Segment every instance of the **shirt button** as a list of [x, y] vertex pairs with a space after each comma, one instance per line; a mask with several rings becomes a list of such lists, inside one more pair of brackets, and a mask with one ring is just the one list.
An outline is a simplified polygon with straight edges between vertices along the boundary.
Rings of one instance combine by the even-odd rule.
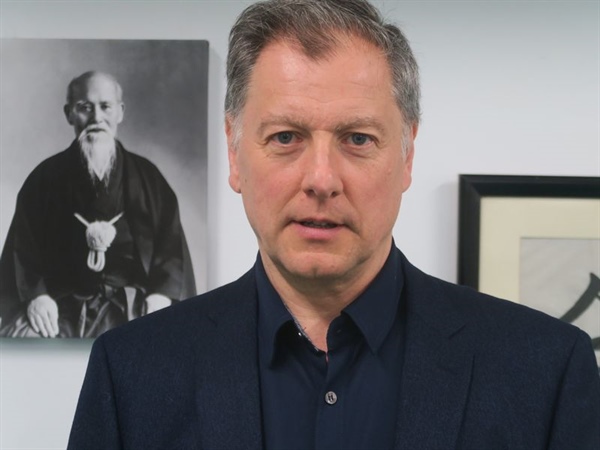
[[325, 399], [326, 403], [330, 405], [334, 405], [337, 401], [337, 396], [334, 391], [330, 391], [325, 394]]

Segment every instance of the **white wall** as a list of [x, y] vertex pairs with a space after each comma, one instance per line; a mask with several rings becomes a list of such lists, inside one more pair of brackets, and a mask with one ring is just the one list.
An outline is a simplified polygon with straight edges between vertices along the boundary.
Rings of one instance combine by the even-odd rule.
[[[375, 1], [389, 18], [401, 25], [411, 41], [422, 70], [423, 121], [417, 142], [413, 185], [406, 196], [395, 232], [396, 242], [413, 262], [425, 270], [447, 280], [455, 281], [457, 246], [457, 179], [459, 173], [600, 176], [599, 126], [599, 2], [566, 1]], [[0, 1], [0, 25], [2, 37], [206, 39], [210, 42], [208, 169], [209, 258], [208, 285], [213, 288], [243, 274], [255, 260], [256, 245], [238, 197], [228, 188], [226, 150], [222, 127], [222, 105], [224, 94], [224, 70], [228, 29], [247, 2], [231, 1], [16, 2]], [[86, 341], [0, 341], [0, 449], [64, 449], [91, 343]]]

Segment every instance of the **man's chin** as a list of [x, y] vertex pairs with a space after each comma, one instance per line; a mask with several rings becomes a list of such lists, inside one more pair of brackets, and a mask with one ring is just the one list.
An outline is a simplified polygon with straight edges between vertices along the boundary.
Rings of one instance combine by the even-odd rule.
[[352, 269], [348, 259], [347, 255], [325, 252], [299, 252], [294, 255], [281, 255], [277, 265], [285, 272], [297, 279], [327, 282], [344, 279]]

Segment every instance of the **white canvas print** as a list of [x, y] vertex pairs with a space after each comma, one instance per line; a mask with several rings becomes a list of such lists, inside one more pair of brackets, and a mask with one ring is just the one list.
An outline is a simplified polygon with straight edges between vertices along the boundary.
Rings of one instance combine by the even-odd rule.
[[532, 307], [573, 324], [585, 331], [591, 336], [599, 366], [600, 360], [600, 240], [596, 239], [522, 238], [520, 242], [520, 275], [519, 279], [520, 291], [520, 303]]
[[61, 337], [92, 338], [115, 326], [183, 300], [206, 290], [206, 193], [208, 41], [195, 40], [166, 40], [4, 39], [2, 43], [0, 210], [0, 337]]

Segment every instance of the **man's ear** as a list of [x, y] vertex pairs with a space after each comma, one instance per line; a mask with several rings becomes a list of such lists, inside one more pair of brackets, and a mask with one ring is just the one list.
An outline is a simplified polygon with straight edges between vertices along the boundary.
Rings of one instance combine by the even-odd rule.
[[403, 192], [405, 192], [410, 186], [412, 182], [412, 172], [414, 156], [414, 141], [417, 135], [418, 131], [418, 124], [415, 123], [411, 126], [409, 131], [404, 138], [408, 140], [408, 142], [404, 144], [406, 145], [406, 151], [404, 164], [403, 185]]
[[125, 104], [122, 102], [118, 104], [118, 108], [117, 124], [120, 124], [124, 118]]
[[237, 130], [233, 123], [235, 119], [234, 119], [228, 114], [225, 118], [225, 131], [227, 140], [229, 167], [230, 172], [229, 175], [229, 186], [237, 193], [241, 193], [240, 179], [239, 175], [238, 158], [238, 150], [236, 147], [236, 137], [235, 135]]

